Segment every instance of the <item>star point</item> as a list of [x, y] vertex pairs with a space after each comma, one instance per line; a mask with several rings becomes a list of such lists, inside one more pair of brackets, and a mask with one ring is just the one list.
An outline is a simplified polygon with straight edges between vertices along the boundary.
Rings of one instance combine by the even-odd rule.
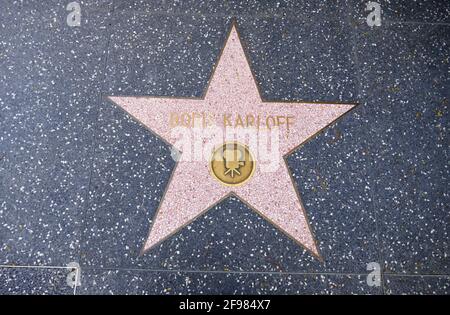
[[[230, 195], [236, 196], [249, 207], [297, 243], [301, 245], [318, 259], [322, 260], [307, 218], [306, 212], [284, 157], [353, 108], [355, 104], [333, 104], [290, 102], [269, 102], [262, 100], [235, 24], [233, 23], [203, 98], [198, 99], [110, 96], [110, 100], [122, 108], [133, 117], [181, 152], [181, 158], [177, 163], [155, 216], [147, 239], [143, 247], [143, 253], [170, 237]], [[250, 168], [249, 160], [229, 161], [234, 155], [224, 154], [223, 164], [222, 183], [211, 171], [211, 152], [227, 142], [237, 143], [233, 150], [243, 158], [245, 149], [257, 157]], [[231, 186], [223, 181], [226, 176], [232, 176]], [[245, 180], [235, 185], [233, 180], [244, 176]], [[262, 146], [270, 144], [270, 151]], [[196, 148], [197, 141], [204, 145]]]

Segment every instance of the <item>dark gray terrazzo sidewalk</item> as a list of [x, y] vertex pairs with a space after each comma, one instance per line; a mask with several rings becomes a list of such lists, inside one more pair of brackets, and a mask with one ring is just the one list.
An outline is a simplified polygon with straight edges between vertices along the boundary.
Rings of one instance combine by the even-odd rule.
[[[99, 0], [81, 1], [82, 17], [80, 28], [66, 25], [66, 1], [2, 1], [0, 16], [0, 216], [0, 294], [218, 294], [450, 294], [449, 227], [450, 222], [448, 112], [450, 93], [450, 2], [445, 0], [419, 1], [379, 1], [383, 10], [381, 27], [366, 26], [365, 1], [351, 0], [325, 1], [251, 1]], [[237, 199], [231, 197], [143, 256], [138, 255], [174, 166], [168, 146], [104, 98], [109, 95], [202, 96], [232, 19], [236, 19], [264, 100], [300, 100], [360, 103], [353, 112], [288, 157], [288, 163], [305, 206], [324, 262], [317, 260]], [[75, 290], [66, 284], [68, 269], [61, 268], [74, 261], [81, 265], [81, 286]], [[369, 286], [366, 281], [370, 262], [381, 264], [381, 286]]]

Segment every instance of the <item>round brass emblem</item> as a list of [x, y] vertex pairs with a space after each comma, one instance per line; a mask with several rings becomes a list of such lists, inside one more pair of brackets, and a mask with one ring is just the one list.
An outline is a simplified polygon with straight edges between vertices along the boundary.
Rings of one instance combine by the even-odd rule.
[[210, 163], [210, 170], [213, 176], [224, 185], [231, 186], [236, 186], [244, 184], [248, 180], [249, 180], [255, 171], [256, 163], [254, 158], [248, 147], [237, 142], [226, 142], [214, 150]]

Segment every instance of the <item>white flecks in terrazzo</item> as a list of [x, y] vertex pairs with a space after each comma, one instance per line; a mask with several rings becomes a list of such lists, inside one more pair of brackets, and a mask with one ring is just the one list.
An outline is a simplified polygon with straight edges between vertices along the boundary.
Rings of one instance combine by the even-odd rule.
[[[169, 0], [152, 15], [156, 2], [146, 2], [145, 15], [136, 12], [143, 2], [116, 2], [114, 19], [108, 13], [113, 1], [83, 3], [87, 23], [80, 29], [65, 29], [65, 6], [10, 1], [0, 17], [0, 87], [0, 216], [0, 234], [7, 240], [0, 245], [0, 261], [6, 263], [60, 264], [80, 258], [85, 266], [230, 271], [269, 271], [366, 272], [366, 262], [382, 259], [390, 272], [425, 274], [448, 274], [448, 213], [445, 208], [449, 197], [442, 185], [449, 173], [445, 163], [448, 103], [447, 43], [448, 25], [420, 24], [449, 21], [448, 4], [444, 1], [381, 1], [386, 20], [418, 22], [413, 24], [383, 23], [382, 28], [370, 29], [365, 25], [363, 6], [344, 10], [316, 1], [247, 2], [258, 7], [231, 0], [226, 8], [210, 1], [204, 3], [185, 1], [177, 7]], [[302, 196], [326, 263], [319, 265], [288, 239], [234, 198], [230, 198], [143, 258], [138, 255], [173, 167], [168, 148], [109, 104], [97, 101], [100, 86], [104, 94], [198, 96], [202, 93], [225, 36], [230, 14], [237, 16], [263, 96], [270, 99], [359, 100], [361, 105], [348, 120], [344, 120], [290, 157], [289, 164]], [[319, 276], [311, 278], [288, 277], [279, 283], [266, 274], [257, 280], [216, 278], [205, 275], [172, 277], [153, 275], [158, 281], [173, 284], [147, 289], [148, 277], [137, 276], [132, 288], [126, 287], [127, 279], [115, 270], [102, 273], [86, 286], [92, 293], [137, 292], [214, 292], [217, 283], [225, 286], [223, 292], [258, 292], [302, 293], [327, 292], [365, 293], [368, 289], [364, 276], [355, 281]], [[386, 276], [386, 293], [448, 293], [448, 277], [410, 277], [400, 279]], [[29, 286], [25, 288], [12, 283], [4, 290], [37, 293], [50, 291], [41, 284], [50, 282], [36, 274], [29, 274]], [[357, 29], [346, 23], [348, 15], [362, 22]], [[26, 274], [8, 277], [21, 284]], [[107, 36], [104, 30], [111, 31], [110, 47], [106, 49]], [[94, 133], [97, 139], [93, 150], [88, 146]], [[358, 96], [356, 76], [361, 80], [362, 88]], [[88, 158], [94, 159], [91, 178]], [[99, 107], [101, 120], [94, 130]], [[90, 11], [88, 7], [100, 4], [101, 8]], [[107, 53], [109, 62], [104, 70], [104, 58]], [[398, 226], [404, 226], [405, 233], [399, 233]], [[378, 236], [374, 223], [380, 224]], [[90, 178], [92, 188], [86, 193]], [[137, 195], [129, 199], [130, 190]]]

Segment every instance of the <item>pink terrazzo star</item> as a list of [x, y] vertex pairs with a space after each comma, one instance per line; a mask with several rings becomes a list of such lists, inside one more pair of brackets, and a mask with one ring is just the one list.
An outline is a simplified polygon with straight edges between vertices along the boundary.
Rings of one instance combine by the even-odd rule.
[[[187, 225], [230, 194], [234, 195], [296, 242], [301, 245], [319, 259], [321, 258], [309, 225], [304, 208], [290, 175], [284, 156], [308, 140], [356, 105], [352, 104], [334, 104], [279, 102], [268, 102], [262, 100], [241, 43], [234, 22], [204, 97], [199, 99], [148, 97], [108, 97], [136, 119], [168, 142], [181, 152], [186, 148], [179, 141], [179, 134], [173, 132], [173, 126], [169, 122], [172, 113], [201, 113], [194, 117], [200, 118], [204, 112], [209, 117], [219, 117], [215, 123], [215, 127], [225, 129], [225, 122], [219, 118], [228, 113], [232, 118], [239, 113], [243, 117], [249, 113], [256, 117], [271, 117], [272, 127], [281, 130], [275, 161], [278, 167], [268, 171], [264, 164], [256, 162], [256, 168], [252, 177], [241, 186], [226, 186], [212, 176], [207, 159], [184, 159], [182, 153], [164, 195], [143, 248], [143, 253], [169, 237]], [[232, 139], [227, 135], [210, 140], [213, 146], [221, 145], [225, 141], [236, 140], [252, 149], [246, 136], [234, 135]], [[291, 117], [290, 125], [286, 121], [286, 117]], [[247, 125], [236, 128], [253, 128]], [[276, 116], [281, 117], [276, 125]]]

